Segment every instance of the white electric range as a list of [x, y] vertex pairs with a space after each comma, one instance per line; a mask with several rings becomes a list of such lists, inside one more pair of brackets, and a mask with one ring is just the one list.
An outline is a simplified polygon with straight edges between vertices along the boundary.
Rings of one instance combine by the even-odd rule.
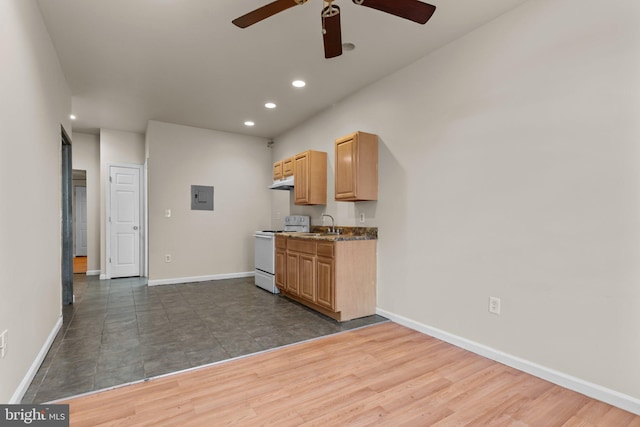
[[301, 215], [293, 215], [285, 217], [284, 230], [265, 230], [254, 232], [255, 243], [254, 252], [255, 276], [255, 285], [273, 293], [279, 293], [275, 283], [275, 235], [280, 232], [309, 232], [310, 228], [310, 217]]

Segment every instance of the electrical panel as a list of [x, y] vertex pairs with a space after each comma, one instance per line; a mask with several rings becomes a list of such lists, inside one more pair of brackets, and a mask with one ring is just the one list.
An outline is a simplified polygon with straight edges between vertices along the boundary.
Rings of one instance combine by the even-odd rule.
[[214, 186], [209, 186], [191, 185], [191, 210], [207, 210], [214, 211]]

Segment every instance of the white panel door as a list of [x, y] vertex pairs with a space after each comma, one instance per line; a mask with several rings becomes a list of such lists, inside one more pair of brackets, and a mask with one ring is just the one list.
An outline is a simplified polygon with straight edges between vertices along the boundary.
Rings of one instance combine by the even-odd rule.
[[133, 168], [110, 166], [110, 256], [110, 278], [140, 276], [140, 255], [141, 251], [140, 242], [140, 168]]
[[75, 256], [87, 256], [87, 210], [86, 187], [76, 186], [75, 191]]

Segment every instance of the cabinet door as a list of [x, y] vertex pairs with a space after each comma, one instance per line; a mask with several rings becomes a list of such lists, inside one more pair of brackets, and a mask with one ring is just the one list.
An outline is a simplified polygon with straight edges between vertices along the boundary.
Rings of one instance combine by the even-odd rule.
[[295, 204], [306, 204], [309, 200], [309, 157], [306, 152], [295, 156], [294, 173], [294, 200]]
[[281, 290], [286, 290], [286, 277], [287, 273], [286, 268], [286, 250], [276, 249], [275, 256], [275, 283], [277, 287]]
[[295, 182], [294, 189], [295, 204], [302, 205], [313, 205], [326, 204], [327, 194], [327, 153], [313, 150], [308, 150], [295, 156], [294, 167], [294, 178]]
[[350, 136], [336, 141], [335, 148], [336, 161], [335, 170], [335, 199], [353, 199], [356, 195], [356, 182], [355, 171], [357, 167], [356, 143], [355, 136]]
[[299, 262], [300, 254], [288, 251], [286, 253], [286, 280], [287, 292], [291, 293], [295, 295], [299, 295]]
[[378, 200], [378, 135], [360, 132], [335, 140], [335, 201], [355, 201]]
[[334, 269], [334, 260], [330, 258], [318, 257], [316, 262], [317, 268], [317, 278], [316, 287], [317, 291], [316, 296], [316, 303], [321, 306], [325, 307], [332, 310], [335, 310], [335, 292]]
[[300, 296], [305, 298], [315, 303], [316, 297], [316, 279], [315, 270], [316, 256], [305, 254], [300, 254], [299, 259], [299, 276]]
[[291, 157], [286, 159], [283, 162], [283, 176], [286, 177], [292, 176], [294, 173], [294, 159], [295, 158]]
[[283, 161], [279, 161], [274, 163], [273, 168], [273, 179], [275, 180], [279, 180], [283, 178]]

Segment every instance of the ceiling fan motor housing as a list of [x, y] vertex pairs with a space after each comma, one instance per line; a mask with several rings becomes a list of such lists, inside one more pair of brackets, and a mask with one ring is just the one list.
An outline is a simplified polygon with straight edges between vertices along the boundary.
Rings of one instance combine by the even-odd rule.
[[322, 9], [322, 15], [325, 19], [326, 18], [338, 15], [340, 13], [340, 9], [338, 6], [334, 5], [332, 1], [325, 1], [326, 6]]

